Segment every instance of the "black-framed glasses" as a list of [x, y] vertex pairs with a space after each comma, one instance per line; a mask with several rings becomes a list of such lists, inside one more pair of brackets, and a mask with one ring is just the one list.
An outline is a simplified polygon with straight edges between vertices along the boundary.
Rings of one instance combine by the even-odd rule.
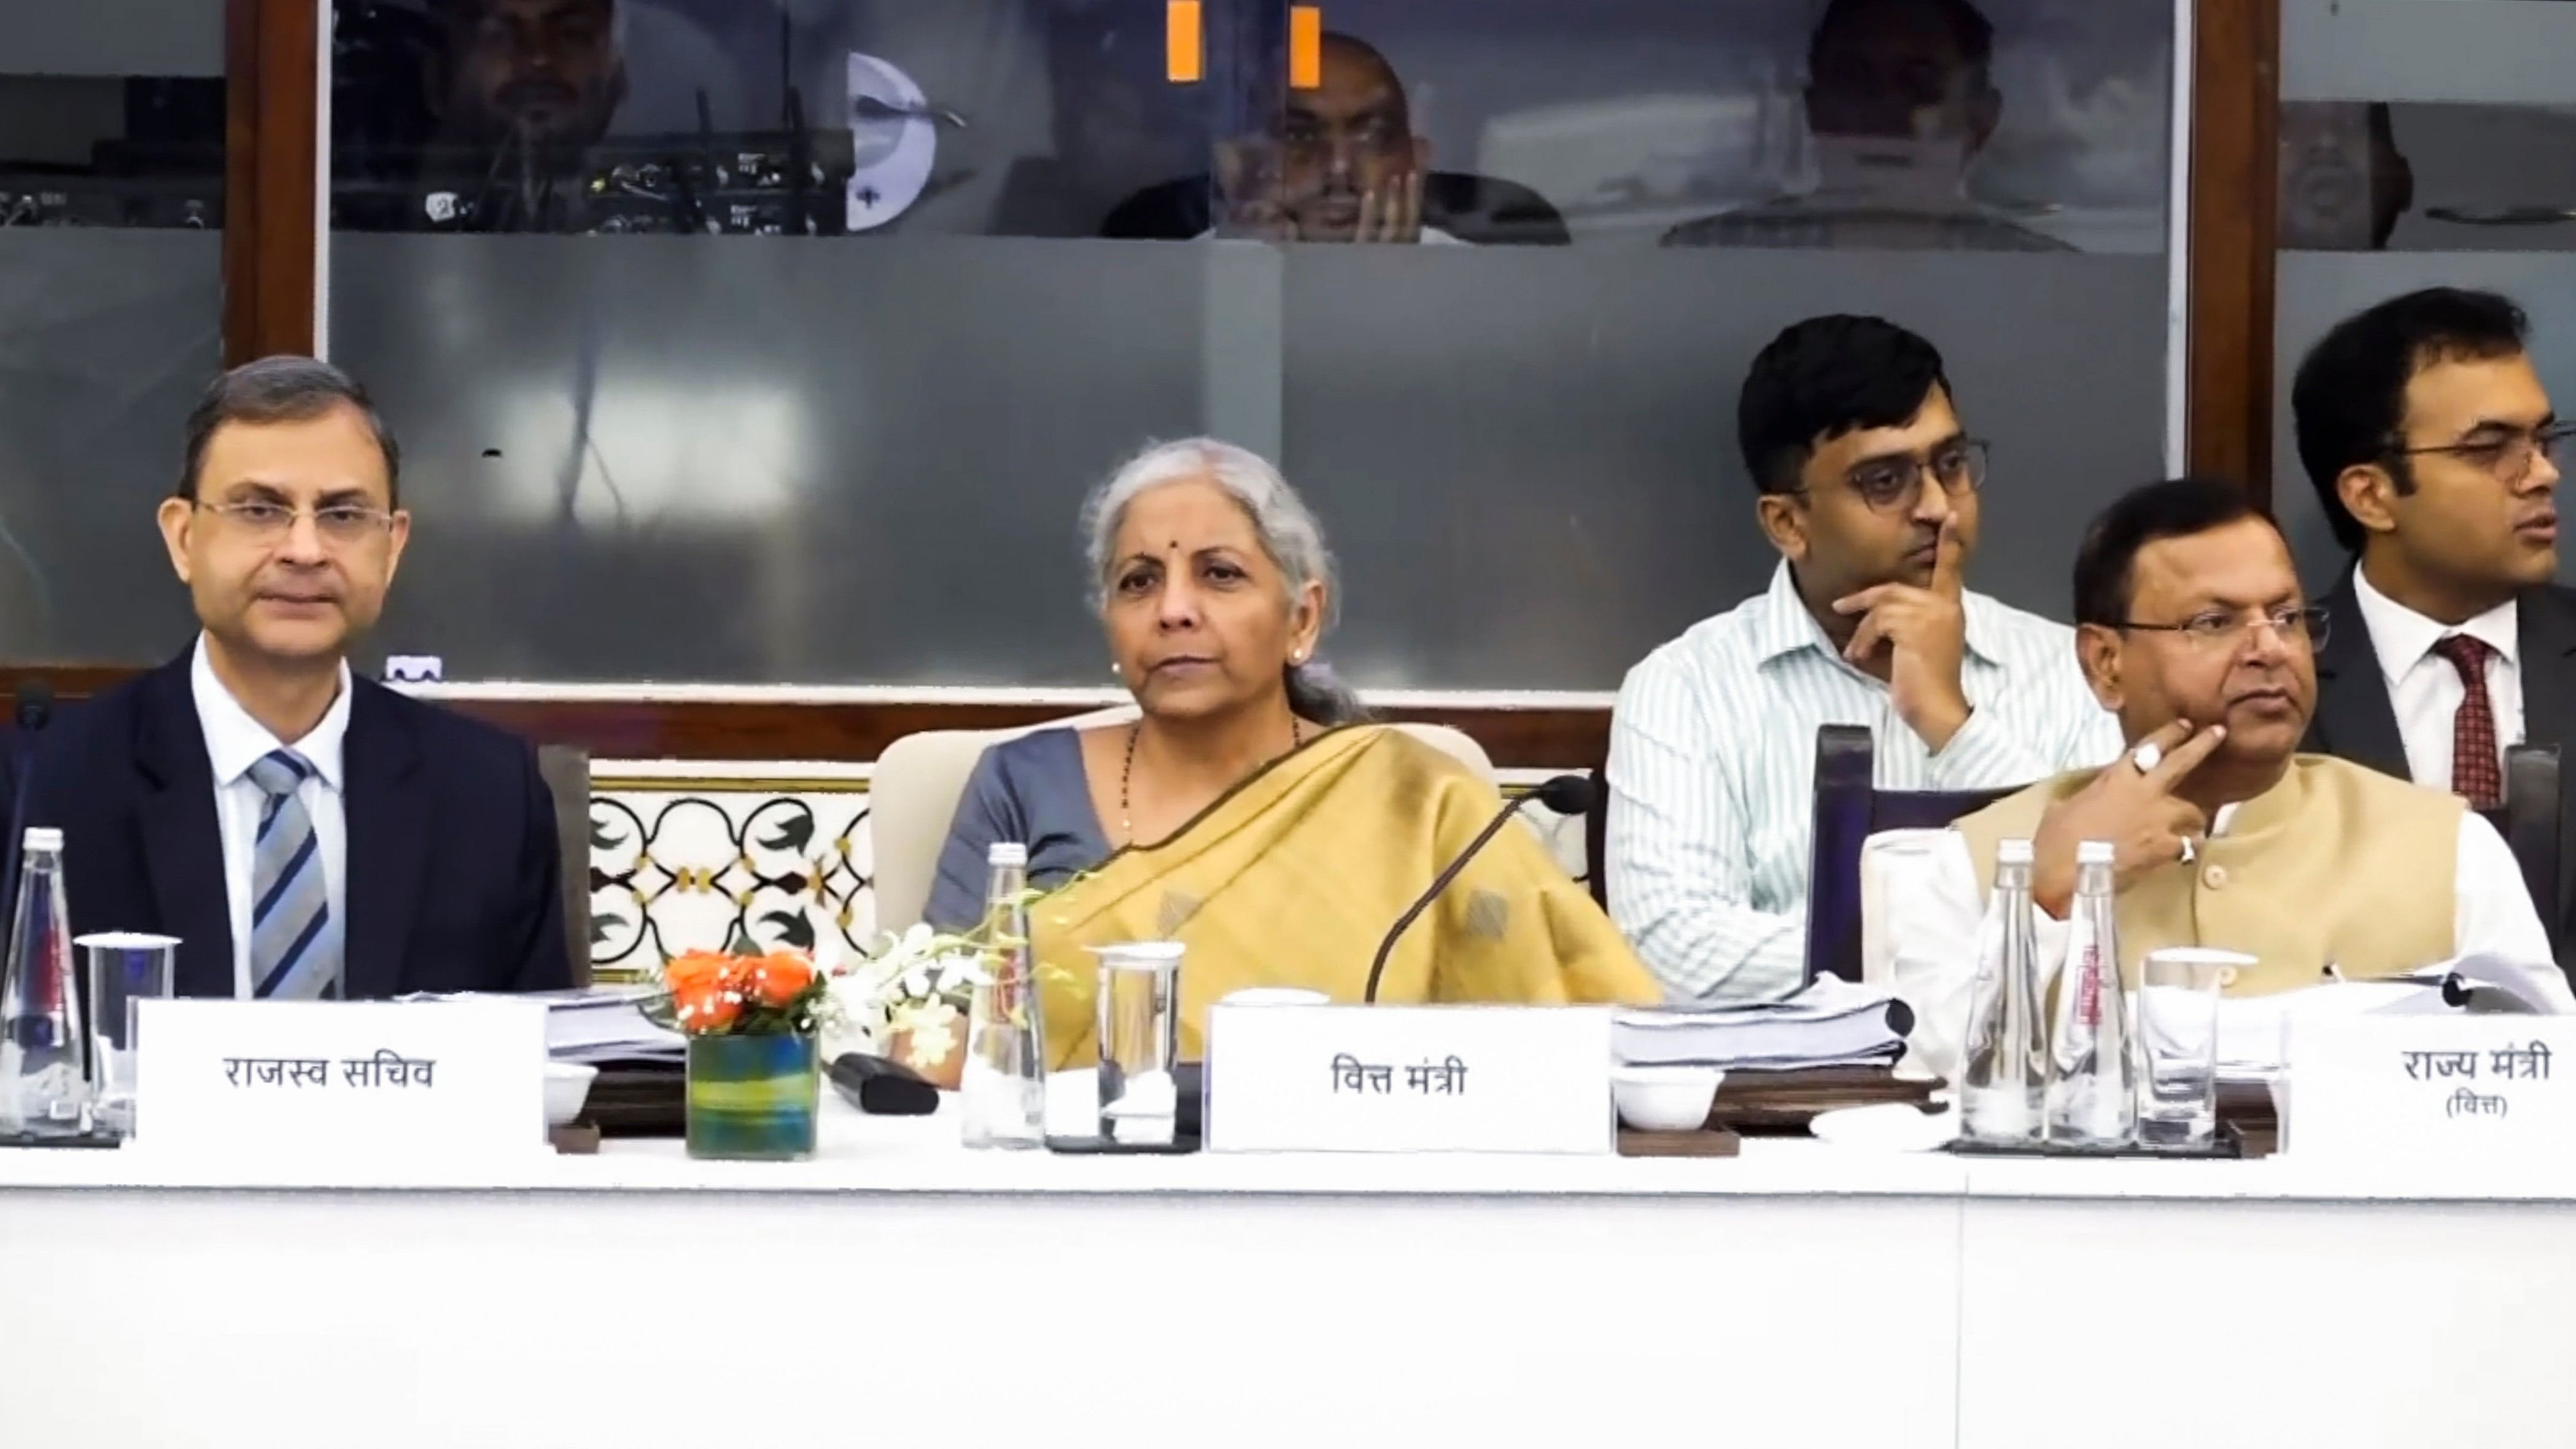
[[1844, 485], [1875, 512], [1910, 512], [1920, 500], [1924, 478], [1936, 479], [1947, 494], [1955, 499], [1978, 490], [1986, 478], [1989, 446], [1984, 439], [1962, 438], [1946, 443], [1925, 456], [1894, 456], [1867, 460], [1845, 473]]
[[[381, 536], [391, 527], [392, 513], [365, 505], [335, 504], [311, 511], [318, 537], [329, 547], [354, 547]], [[198, 502], [195, 506], [223, 517], [232, 527], [255, 542], [272, 545], [288, 537], [301, 510], [281, 503], [252, 501], [220, 504]]]
[[2387, 457], [2398, 458], [2436, 454], [2457, 457], [2509, 485], [2519, 483], [2528, 476], [2535, 458], [2547, 458], [2555, 464], [2561, 445], [2576, 434], [2576, 423], [2558, 422], [2535, 430], [2503, 429], [2486, 436], [2444, 445], [2391, 448]]
[[2238, 612], [2219, 609], [2205, 610], [2177, 623], [2123, 621], [2116, 626], [2122, 630], [2172, 633], [2194, 648], [2232, 650], [2242, 644], [2253, 627], [2261, 623], [2286, 642], [2303, 643], [2312, 648], [2323, 645], [2329, 635], [2330, 617], [2323, 605], [2285, 605], [2262, 611]]

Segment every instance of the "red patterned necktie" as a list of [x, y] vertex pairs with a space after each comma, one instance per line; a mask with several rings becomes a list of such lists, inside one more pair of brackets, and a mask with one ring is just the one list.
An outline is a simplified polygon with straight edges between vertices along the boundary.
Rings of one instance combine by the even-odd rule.
[[2477, 809], [2494, 809], [2501, 803], [2503, 788], [2497, 731], [2486, 681], [2486, 662], [2496, 652], [2484, 642], [2466, 635], [2453, 635], [2438, 641], [2433, 650], [2456, 668], [2464, 686], [2464, 697], [2455, 714], [2451, 790]]

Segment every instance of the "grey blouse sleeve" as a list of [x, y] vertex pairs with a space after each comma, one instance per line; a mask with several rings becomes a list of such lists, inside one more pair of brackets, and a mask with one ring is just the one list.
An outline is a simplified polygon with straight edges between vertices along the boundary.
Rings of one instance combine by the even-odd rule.
[[994, 842], [1027, 838], [1023, 812], [1006, 775], [999, 747], [985, 750], [969, 778], [940, 855], [924, 918], [935, 930], [956, 931], [975, 926], [984, 915], [988, 850]]

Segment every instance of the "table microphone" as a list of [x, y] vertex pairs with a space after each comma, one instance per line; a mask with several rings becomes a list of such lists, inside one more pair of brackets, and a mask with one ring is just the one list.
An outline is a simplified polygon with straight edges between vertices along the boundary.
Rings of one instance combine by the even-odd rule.
[[[0, 845], [0, 892], [7, 892], [7, 910], [14, 912], [17, 878], [33, 783], [32, 778], [36, 735], [49, 722], [55, 697], [49, 681], [39, 678], [22, 679], [15, 690], [17, 735], [15, 742], [13, 798], [11, 802], [7, 837]], [[0, 924], [0, 937], [10, 928]]]
[[1527, 804], [1536, 801], [1562, 817], [1586, 814], [1594, 805], [1594, 783], [1584, 775], [1560, 775], [1508, 803], [1395, 923], [1382, 942], [1371, 965], [1363, 1000], [1373, 1005], [1387, 960], [1404, 931], [1434, 902], [1503, 827]]

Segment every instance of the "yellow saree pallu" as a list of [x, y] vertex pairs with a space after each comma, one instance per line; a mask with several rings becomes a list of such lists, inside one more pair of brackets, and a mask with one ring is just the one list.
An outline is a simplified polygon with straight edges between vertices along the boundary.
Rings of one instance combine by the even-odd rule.
[[[1501, 807], [1494, 788], [1448, 756], [1396, 729], [1356, 725], [1328, 732], [1258, 772], [1162, 844], [1126, 849], [1032, 907], [1033, 948], [1042, 973], [1047, 1056], [1056, 1068], [1096, 1061], [1096, 961], [1086, 948], [1137, 940], [1178, 940], [1188, 947], [1181, 975], [1180, 1055], [1199, 1059], [1208, 1005], [1234, 990], [1259, 986], [1300, 987], [1352, 1004], [1361, 1000], [1370, 963], [1385, 932]], [[1661, 990], [1593, 900], [1559, 868], [1535, 834], [1516, 825], [1503, 830], [1409, 930], [1390, 958], [1378, 994], [1384, 1003], [1653, 1003]]]

